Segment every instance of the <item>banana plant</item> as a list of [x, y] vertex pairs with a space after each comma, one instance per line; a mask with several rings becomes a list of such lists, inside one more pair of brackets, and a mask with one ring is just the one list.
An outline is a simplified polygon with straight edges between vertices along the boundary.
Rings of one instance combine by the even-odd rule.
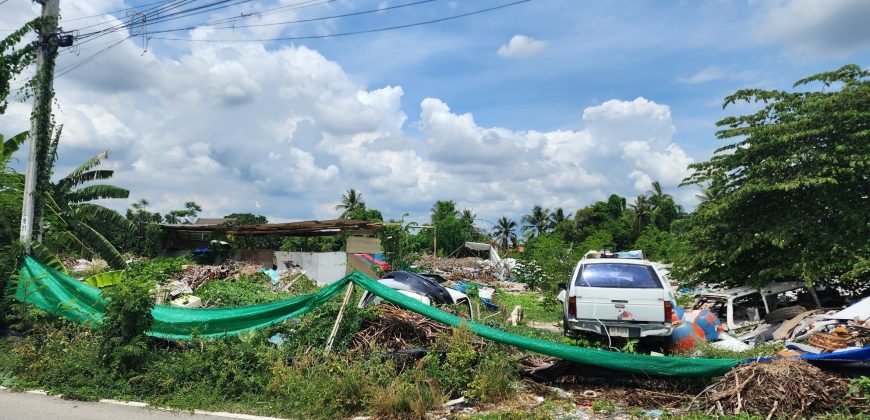
[[[135, 225], [115, 211], [90, 202], [96, 200], [115, 198], [122, 199], [129, 197], [129, 190], [108, 184], [82, 185], [94, 181], [110, 179], [115, 171], [95, 169], [103, 159], [108, 158], [108, 152], [104, 151], [87, 160], [63, 178], [50, 184], [43, 196], [45, 210], [55, 215], [65, 226], [57, 231], [70, 241], [78, 244], [107, 261], [110, 266], [117, 269], [126, 268], [127, 264], [117, 249], [95, 226], [114, 226], [132, 233]], [[57, 148], [60, 136], [59, 128], [50, 145], [48, 157], [43, 170], [51, 171], [57, 158]]]
[[121, 282], [124, 276], [125, 270], [117, 270], [115, 271], [109, 271], [93, 275], [83, 280], [84, 283], [95, 287], [102, 288], [115, 285]]

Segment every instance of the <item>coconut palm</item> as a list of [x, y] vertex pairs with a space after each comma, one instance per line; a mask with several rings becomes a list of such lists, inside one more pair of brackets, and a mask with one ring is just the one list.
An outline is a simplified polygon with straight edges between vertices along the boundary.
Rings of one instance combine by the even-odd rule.
[[517, 237], [516, 233], [517, 223], [514, 221], [509, 219], [505, 216], [502, 216], [497, 222], [492, 232], [493, 239], [498, 243], [502, 250], [507, 250], [511, 245], [515, 245], [517, 241]]
[[362, 194], [357, 192], [355, 189], [351, 188], [342, 196], [341, 203], [335, 206], [335, 210], [344, 210], [339, 217], [341, 219], [348, 219], [353, 212], [361, 208], [365, 208], [365, 204], [362, 198]]
[[555, 227], [564, 222], [571, 221], [572, 213], [565, 214], [564, 210], [560, 207], [554, 210], [550, 215], [550, 219], [551, 225]]
[[632, 224], [636, 232], [642, 231], [649, 223], [652, 217], [652, 209], [651, 204], [647, 196], [642, 194], [637, 197], [634, 203], [629, 205], [629, 207], [632, 211]]
[[532, 209], [531, 213], [523, 216], [521, 221], [525, 224], [522, 228], [528, 237], [535, 237], [547, 232], [551, 228], [550, 211], [539, 205], [535, 205]]
[[682, 212], [682, 208], [678, 206], [672, 196], [663, 192], [661, 185], [657, 180], [652, 183], [652, 191], [647, 192], [650, 194], [649, 201], [651, 208], [651, 220], [660, 230], [669, 230], [671, 223], [679, 217]]
[[[108, 158], [108, 152], [104, 151], [89, 159], [60, 180], [49, 184], [48, 190], [42, 194], [43, 204], [40, 210], [42, 214], [53, 214], [60, 222], [61, 226], [48, 227], [70, 242], [78, 244], [107, 261], [114, 268], [122, 268], [126, 266], [126, 262], [117, 249], [99, 230], [107, 231], [111, 227], [133, 233], [134, 227], [131, 222], [115, 211], [91, 202], [110, 198], [123, 199], [129, 197], [129, 191], [120, 187], [104, 184], [81, 186], [92, 181], [110, 179], [115, 171], [94, 169], [104, 159]], [[60, 136], [60, 128], [50, 145], [45, 168], [50, 175], [57, 157], [56, 151]]]

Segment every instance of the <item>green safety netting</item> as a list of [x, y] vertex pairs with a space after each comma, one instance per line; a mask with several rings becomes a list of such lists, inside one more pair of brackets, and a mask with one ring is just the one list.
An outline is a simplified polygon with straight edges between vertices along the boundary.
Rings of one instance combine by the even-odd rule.
[[[196, 337], [217, 337], [237, 334], [270, 325], [310, 312], [341, 291], [347, 284], [352, 282], [387, 301], [400, 307], [452, 326], [467, 324], [473, 332], [484, 338], [539, 353], [579, 363], [628, 372], [664, 376], [715, 376], [724, 374], [740, 362], [736, 359], [711, 359], [676, 357], [663, 357], [621, 353], [578, 347], [522, 336], [465, 320], [410, 298], [358, 272], [354, 272], [312, 294], [270, 303], [240, 307], [212, 309], [205, 308], [189, 309], [158, 305], [152, 311], [154, 322], [148, 334], [155, 337], [179, 340], [186, 340]], [[28, 256], [22, 264], [16, 295], [17, 300], [31, 303], [48, 312], [78, 323], [99, 323], [106, 304], [99, 290], [42, 264]]]

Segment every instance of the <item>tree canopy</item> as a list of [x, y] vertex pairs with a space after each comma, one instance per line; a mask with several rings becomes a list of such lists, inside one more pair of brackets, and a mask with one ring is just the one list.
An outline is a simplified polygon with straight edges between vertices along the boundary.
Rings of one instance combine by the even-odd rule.
[[837, 70], [818, 74], [795, 82], [794, 88], [818, 86], [814, 89], [793, 92], [753, 89], [740, 90], [725, 99], [724, 107], [743, 102], [759, 105], [754, 113], [729, 117], [718, 122], [717, 138], [729, 143], [716, 151], [710, 160], [691, 165], [694, 173], [683, 182], [705, 187], [704, 200], [690, 218], [687, 235], [691, 248], [681, 268], [695, 275], [697, 280], [715, 283], [762, 284], [777, 279], [798, 278], [808, 282], [863, 282], [867, 288], [868, 230], [870, 183], [867, 178], [870, 165], [870, 72], [855, 65], [847, 65]]

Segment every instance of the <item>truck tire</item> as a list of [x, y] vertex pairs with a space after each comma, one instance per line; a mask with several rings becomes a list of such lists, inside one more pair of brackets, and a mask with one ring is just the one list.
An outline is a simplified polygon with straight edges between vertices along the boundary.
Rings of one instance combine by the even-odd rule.
[[774, 324], [789, 320], [798, 315], [802, 313], [807, 311], [807, 309], [801, 306], [790, 306], [776, 309], [772, 311], [765, 315], [765, 322], [769, 324]]

